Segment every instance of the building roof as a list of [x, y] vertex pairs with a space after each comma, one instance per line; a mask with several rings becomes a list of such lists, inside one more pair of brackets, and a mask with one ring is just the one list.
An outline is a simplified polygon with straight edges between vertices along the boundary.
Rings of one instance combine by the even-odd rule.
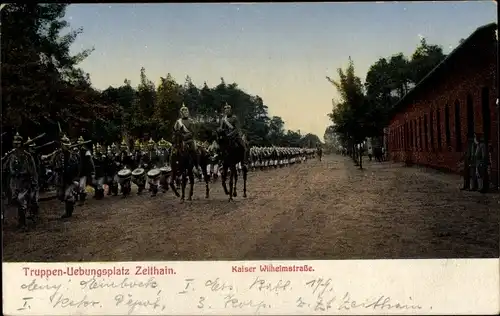
[[478, 28], [466, 39], [461, 43], [441, 62], [434, 68], [414, 87], [399, 100], [395, 105], [392, 110], [390, 116], [390, 120], [405, 107], [418, 93], [422, 91], [425, 86], [435, 77], [443, 71], [458, 54], [459, 52], [463, 51], [465, 47], [469, 46], [473, 40], [477, 38], [481, 35], [486, 34], [491, 31], [497, 30], [497, 23], [489, 23]]

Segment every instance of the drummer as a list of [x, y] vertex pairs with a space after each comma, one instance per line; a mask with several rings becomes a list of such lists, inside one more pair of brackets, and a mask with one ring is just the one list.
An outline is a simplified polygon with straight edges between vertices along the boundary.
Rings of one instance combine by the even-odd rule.
[[161, 188], [164, 193], [168, 190], [169, 186], [168, 185], [168, 174], [171, 170], [171, 167], [169, 165], [169, 150], [171, 146], [171, 143], [170, 143], [163, 138], [158, 142], [159, 162], [159, 164], [161, 173], [159, 181], [160, 185]]
[[145, 151], [144, 153], [145, 148], [144, 144], [140, 143], [137, 139], [134, 145], [135, 154], [134, 158], [136, 165], [136, 167], [132, 173], [132, 182], [137, 185], [138, 189], [137, 194], [140, 195], [144, 190], [146, 186], [146, 177], [145, 166], [147, 169], [147, 162], [145, 158]]

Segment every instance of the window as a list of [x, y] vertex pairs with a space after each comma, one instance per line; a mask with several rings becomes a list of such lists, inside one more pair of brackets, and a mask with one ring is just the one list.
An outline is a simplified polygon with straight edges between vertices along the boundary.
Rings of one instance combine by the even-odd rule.
[[427, 114], [424, 114], [424, 146], [426, 151], [428, 151], [429, 147], [428, 140], [428, 123]]
[[457, 152], [461, 152], [462, 150], [462, 146], [461, 127], [460, 104], [458, 100], [456, 100], [454, 105], [455, 109], [455, 136], [456, 143], [455, 144], [455, 148]]
[[436, 110], [437, 136], [437, 144], [438, 150], [441, 150], [442, 146], [442, 142], [441, 127], [441, 113], [439, 109]]
[[473, 100], [471, 95], [469, 93], [467, 96], [467, 132], [468, 138], [473, 137], [474, 131], [475, 130], [474, 123], [474, 113]]
[[484, 144], [488, 144], [490, 139], [491, 123], [491, 119], [490, 114], [491, 116], [489, 101], [489, 91], [488, 87], [483, 87], [481, 93], [482, 114], [483, 118], [483, 126]]
[[433, 152], [435, 148], [434, 145], [434, 120], [433, 111], [431, 111], [429, 115], [429, 119], [430, 131], [429, 129], [430, 137], [430, 148]]
[[445, 135], [446, 145], [448, 149], [451, 145], [451, 140], [450, 121], [449, 107], [448, 103], [445, 107]]

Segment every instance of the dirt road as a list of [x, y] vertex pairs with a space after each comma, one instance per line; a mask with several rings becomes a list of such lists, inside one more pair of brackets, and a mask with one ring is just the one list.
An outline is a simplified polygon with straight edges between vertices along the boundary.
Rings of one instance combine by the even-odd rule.
[[337, 156], [325, 156], [323, 162], [311, 160], [306, 163], [281, 169], [249, 173], [248, 198], [240, 197], [230, 204], [223, 195], [219, 182], [211, 186], [212, 197], [205, 201], [203, 186], [198, 183], [195, 188], [195, 200], [181, 205], [170, 191], [153, 198], [148, 195], [127, 198], [107, 197], [102, 201], [89, 200], [85, 206], [77, 208], [73, 219], [67, 222], [59, 221], [63, 206], [56, 201], [42, 203], [42, 219], [36, 229], [28, 232], [15, 231], [15, 219], [9, 213], [4, 226], [4, 261], [111, 261], [146, 260], [224, 260], [279, 259], [338, 259], [492, 257], [499, 257], [499, 212], [498, 195], [457, 191], [457, 177], [386, 163], [382, 164], [367, 162], [363, 171], [358, 170], [348, 158]]

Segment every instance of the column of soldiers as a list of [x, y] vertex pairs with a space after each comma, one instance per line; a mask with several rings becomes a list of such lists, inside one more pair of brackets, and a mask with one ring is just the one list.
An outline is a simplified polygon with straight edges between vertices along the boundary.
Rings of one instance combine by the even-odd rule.
[[[13, 149], [2, 158], [2, 171], [8, 173], [8, 198], [18, 206], [19, 226], [25, 226], [27, 218], [36, 219], [39, 207], [39, 182], [49, 169], [55, 173], [55, 184], [58, 199], [66, 205], [62, 218], [72, 217], [76, 203], [83, 205], [87, 197], [88, 186], [94, 187], [94, 198], [101, 199], [107, 194], [115, 196], [120, 193], [124, 196], [131, 194], [131, 182], [137, 186], [137, 194], [141, 194], [148, 188], [153, 197], [160, 191], [167, 192], [170, 178], [177, 180], [177, 185], [179, 175], [172, 175], [172, 165], [171, 156], [174, 146], [163, 138], [156, 142], [152, 139], [146, 142], [136, 141], [131, 149], [124, 138], [119, 146], [114, 143], [107, 145], [96, 143], [90, 147], [91, 140], [84, 140], [81, 136], [73, 144], [64, 133], [58, 141], [53, 141], [37, 147], [33, 139], [23, 143], [23, 138], [17, 133], [13, 141]], [[247, 160], [252, 170], [289, 165], [302, 162], [314, 156], [317, 149], [278, 147], [250, 147]], [[207, 167], [209, 176], [215, 180], [220, 174], [220, 149], [215, 139], [211, 144], [197, 141], [189, 116], [188, 108], [183, 105], [180, 121], [183, 135], [192, 140], [193, 151], [200, 147], [210, 154], [210, 162]], [[237, 120], [230, 110], [230, 106], [225, 104], [226, 115], [221, 124], [226, 123], [230, 135], [242, 136]], [[37, 153], [39, 149], [55, 142], [59, 143], [59, 148], [48, 155], [41, 155]], [[200, 175], [199, 164], [195, 168], [194, 172]], [[241, 170], [241, 163], [237, 168]], [[40, 135], [35, 140], [44, 136]]]

